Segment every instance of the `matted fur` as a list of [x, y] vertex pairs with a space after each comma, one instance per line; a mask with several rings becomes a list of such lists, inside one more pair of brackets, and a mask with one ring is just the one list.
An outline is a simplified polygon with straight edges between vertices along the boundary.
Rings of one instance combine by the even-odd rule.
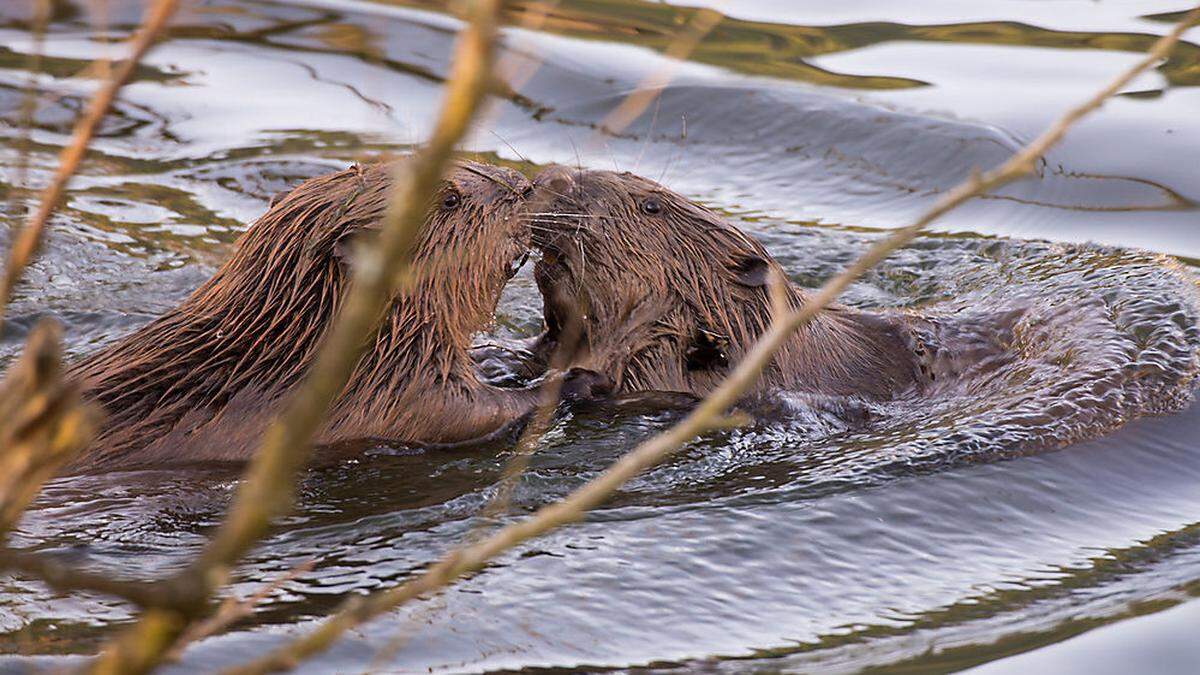
[[[356, 245], [377, 229], [385, 210], [395, 165], [357, 166], [309, 180], [279, 199], [240, 239], [234, 253], [216, 274], [173, 310], [74, 365], [69, 373], [108, 414], [99, 438], [73, 469], [90, 470], [180, 462], [247, 459], [283, 396], [299, 383], [337, 311], [350, 275], [349, 263]], [[472, 334], [488, 326], [515, 259], [528, 250], [529, 234], [523, 210], [530, 183], [513, 170], [463, 162], [455, 167], [431, 201], [430, 210], [416, 247], [411, 282], [396, 296], [377, 336], [334, 405], [318, 441], [328, 443], [372, 437], [414, 443], [458, 442], [485, 435], [522, 415], [534, 404], [535, 392], [494, 389], [478, 381], [467, 352]]]
[[[546, 350], [567, 322], [582, 322], [582, 347], [576, 362], [613, 378], [618, 392], [673, 391], [703, 396], [713, 389], [765, 330], [772, 317], [766, 279], [783, 271], [761, 245], [715, 213], [649, 180], [632, 174], [550, 167], [534, 178], [535, 196], [530, 203], [534, 244], [545, 254], [535, 271], [544, 299], [548, 331], [541, 344]], [[784, 345], [757, 385], [757, 391], [781, 388], [827, 394], [888, 398], [919, 386], [921, 375], [903, 319], [832, 307], [822, 312]], [[785, 291], [793, 308], [805, 302], [805, 292], [791, 285]]]

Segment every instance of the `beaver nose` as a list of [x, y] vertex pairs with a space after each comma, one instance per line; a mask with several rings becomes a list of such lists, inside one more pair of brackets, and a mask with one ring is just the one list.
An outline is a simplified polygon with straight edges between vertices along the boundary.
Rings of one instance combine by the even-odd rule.
[[510, 168], [496, 166], [473, 162], [461, 162], [458, 167], [464, 171], [486, 180], [485, 185], [490, 186], [489, 196], [492, 200], [499, 199], [505, 199], [515, 195], [523, 199], [528, 197], [532, 189], [532, 185], [526, 177]]
[[569, 195], [574, 191], [576, 184], [570, 167], [555, 165], [545, 169], [535, 177], [534, 182], [536, 187], [544, 189], [562, 198]]

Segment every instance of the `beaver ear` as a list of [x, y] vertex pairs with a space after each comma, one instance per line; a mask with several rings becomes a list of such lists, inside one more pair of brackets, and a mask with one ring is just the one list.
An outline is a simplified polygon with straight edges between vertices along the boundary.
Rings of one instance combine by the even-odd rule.
[[742, 256], [731, 267], [735, 282], [743, 286], [755, 288], [768, 286], [770, 274], [770, 265], [764, 258], [751, 254]]

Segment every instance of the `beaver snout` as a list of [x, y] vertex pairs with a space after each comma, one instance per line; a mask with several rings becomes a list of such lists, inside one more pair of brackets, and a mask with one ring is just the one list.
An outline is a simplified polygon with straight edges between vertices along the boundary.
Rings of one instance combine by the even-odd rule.
[[491, 203], [499, 203], [515, 199], [525, 200], [533, 194], [533, 185], [525, 176], [510, 168], [491, 165], [474, 162], [464, 161], [458, 164], [461, 169], [485, 180], [478, 183], [477, 189], [484, 189], [485, 200]]
[[578, 227], [578, 216], [583, 212], [579, 200], [580, 195], [579, 184], [575, 177], [576, 171], [566, 166], [553, 165], [540, 172], [533, 180], [534, 190], [527, 207], [530, 214], [533, 244], [544, 251], [555, 249], [561, 249], [560, 240]]
[[574, 195], [577, 185], [573, 175], [574, 171], [568, 167], [560, 165], [552, 165], [539, 173], [534, 179], [535, 191], [543, 191], [555, 196], [566, 199]]

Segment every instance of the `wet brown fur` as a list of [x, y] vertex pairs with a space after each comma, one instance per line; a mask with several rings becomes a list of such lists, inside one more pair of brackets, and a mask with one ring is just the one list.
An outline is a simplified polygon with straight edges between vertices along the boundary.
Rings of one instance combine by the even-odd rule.
[[[543, 295], [548, 329], [539, 346], [548, 350], [567, 322], [583, 320], [583, 345], [576, 362], [614, 378], [617, 392], [672, 391], [702, 396], [713, 389], [764, 331], [772, 319], [767, 278], [784, 273], [761, 245], [715, 213], [649, 180], [631, 174], [550, 167], [535, 178], [535, 195], [530, 204], [534, 244], [545, 252], [535, 271]], [[923, 378], [910, 333], [902, 317], [879, 315], [836, 306], [822, 312], [787, 342], [759, 381], [756, 391], [787, 389], [832, 395], [889, 398], [920, 388]], [[790, 284], [786, 289], [787, 301], [795, 308], [806, 302], [806, 292]]]
[[[240, 239], [235, 252], [216, 274], [175, 309], [74, 365], [69, 374], [83, 383], [87, 396], [101, 404], [108, 415], [99, 439], [72, 469], [86, 471], [172, 463], [248, 459], [283, 397], [300, 381], [338, 309], [349, 278], [349, 260], [358, 241], [372, 237], [385, 211], [394, 165], [357, 166], [305, 182], [276, 202]], [[464, 162], [454, 168], [435, 196], [415, 251], [412, 279], [393, 301], [380, 331], [332, 408], [318, 439], [324, 444], [372, 437], [410, 443], [453, 443], [484, 436], [523, 415], [536, 401], [535, 391], [494, 389], [478, 381], [468, 354], [472, 334], [488, 326], [515, 259], [528, 248], [529, 236], [522, 205], [530, 183], [514, 171]], [[453, 192], [461, 197], [458, 205], [449, 209], [444, 200]]]

